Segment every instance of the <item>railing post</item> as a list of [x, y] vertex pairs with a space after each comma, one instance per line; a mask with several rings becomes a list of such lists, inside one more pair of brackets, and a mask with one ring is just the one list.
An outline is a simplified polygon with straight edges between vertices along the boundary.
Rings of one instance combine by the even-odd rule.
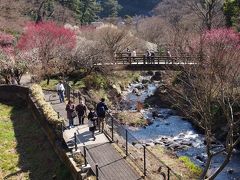
[[98, 164], [95, 165], [96, 171], [96, 180], [100, 180], [99, 179], [98, 166]]
[[112, 123], [111, 121], [112, 134], [111, 133], [112, 137], [112, 142], [114, 142], [114, 135], [113, 130], [114, 126], [113, 121], [113, 117], [111, 117]]
[[128, 156], [128, 130], [127, 129], [125, 130], [126, 134], [126, 156]]
[[143, 145], [144, 149], [144, 176], [146, 176], [146, 145]]
[[75, 151], [77, 151], [77, 136], [75, 131], [74, 136], [74, 141], [75, 147]]
[[84, 144], [83, 148], [84, 152], [84, 165], [87, 166], [86, 153], [86, 146]]
[[73, 88], [73, 101], [75, 104], [75, 92]]
[[168, 169], [168, 170], [167, 174], [168, 172], [167, 176], [167, 180], [170, 180], [170, 169], [171, 168], [167, 167]]

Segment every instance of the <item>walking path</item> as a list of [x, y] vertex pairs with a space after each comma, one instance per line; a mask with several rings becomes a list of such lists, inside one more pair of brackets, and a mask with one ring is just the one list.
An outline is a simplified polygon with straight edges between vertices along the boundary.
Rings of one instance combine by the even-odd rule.
[[[112, 145], [107, 138], [103, 133], [96, 133], [96, 138], [95, 142], [91, 137], [91, 134], [87, 125], [79, 125], [74, 127], [70, 129], [66, 129], [63, 134], [64, 139], [69, 148], [74, 148], [74, 133], [76, 133], [77, 144], [77, 148], [80, 149], [81, 153], [84, 154], [84, 147], [86, 151], [86, 158], [92, 169], [95, 174], [98, 174], [98, 179], [103, 180], [137, 180], [142, 178], [127, 162], [120, 154]], [[58, 96], [52, 92], [45, 94], [45, 100], [50, 101], [55, 111], [60, 113], [60, 115], [66, 119], [65, 103], [59, 103]], [[65, 126], [68, 126], [68, 122], [65, 120]]]

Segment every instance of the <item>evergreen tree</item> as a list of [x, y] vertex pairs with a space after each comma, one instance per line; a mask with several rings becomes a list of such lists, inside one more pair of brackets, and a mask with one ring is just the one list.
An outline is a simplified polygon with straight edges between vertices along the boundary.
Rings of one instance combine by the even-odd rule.
[[117, 17], [118, 15], [119, 9], [120, 11], [122, 7], [123, 6], [119, 5], [118, 0], [106, 0], [102, 2], [103, 10], [103, 14], [102, 12], [103, 17]]
[[233, 26], [237, 27], [240, 32], [240, 1], [236, 0], [225, 0], [224, 7], [224, 12], [226, 19], [226, 25], [229, 27]]
[[102, 10], [101, 7], [100, 3], [96, 2], [96, 0], [72, 0], [72, 5], [71, 5], [73, 10], [75, 11], [76, 17], [80, 20], [81, 24], [86, 24], [90, 23], [94, 21], [98, 18], [98, 13]]

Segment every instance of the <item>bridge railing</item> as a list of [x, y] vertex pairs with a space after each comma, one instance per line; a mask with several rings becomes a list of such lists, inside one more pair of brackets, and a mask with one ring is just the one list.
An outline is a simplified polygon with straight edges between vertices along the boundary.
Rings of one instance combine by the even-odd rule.
[[114, 63], [117, 64], [131, 65], [132, 64], [142, 65], [151, 64], [185, 64], [191, 62], [191, 58], [194, 58], [190, 56], [171, 56], [173, 57], [165, 56], [156, 56], [152, 57], [140, 56], [133, 57], [129, 56], [123, 56], [121, 57], [116, 57]]
[[182, 178], [178, 175], [168, 166], [151, 152], [147, 146], [142, 142], [141, 142], [134, 137], [119, 121], [110, 114], [107, 114], [106, 121], [106, 125], [104, 129], [104, 133], [110, 138], [112, 142], [116, 143], [121, 150], [125, 155], [126, 157], [130, 158], [137, 168], [142, 172], [143, 176], [147, 176], [151, 179], [160, 179], [160, 177], [167, 180], [174, 179], [180, 179]]

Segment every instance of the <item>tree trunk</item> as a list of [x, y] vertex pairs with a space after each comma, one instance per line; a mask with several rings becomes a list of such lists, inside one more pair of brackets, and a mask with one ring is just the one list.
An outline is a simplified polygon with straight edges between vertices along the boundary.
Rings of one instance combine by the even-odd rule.
[[232, 154], [232, 147], [228, 152], [227, 156], [224, 161], [221, 165], [208, 179], [210, 180], [214, 180], [218, 174], [222, 171], [229, 162], [230, 160], [230, 158]]
[[205, 179], [206, 176], [211, 164], [212, 157], [210, 157], [212, 156], [208, 157], [206, 164], [202, 173], [200, 177], [200, 179]]
[[50, 76], [48, 75], [46, 75], [47, 79], [47, 85], [49, 85], [50, 81]]
[[10, 84], [10, 80], [9, 77], [5, 76], [7, 77], [4, 77], [5, 81], [6, 84]]

